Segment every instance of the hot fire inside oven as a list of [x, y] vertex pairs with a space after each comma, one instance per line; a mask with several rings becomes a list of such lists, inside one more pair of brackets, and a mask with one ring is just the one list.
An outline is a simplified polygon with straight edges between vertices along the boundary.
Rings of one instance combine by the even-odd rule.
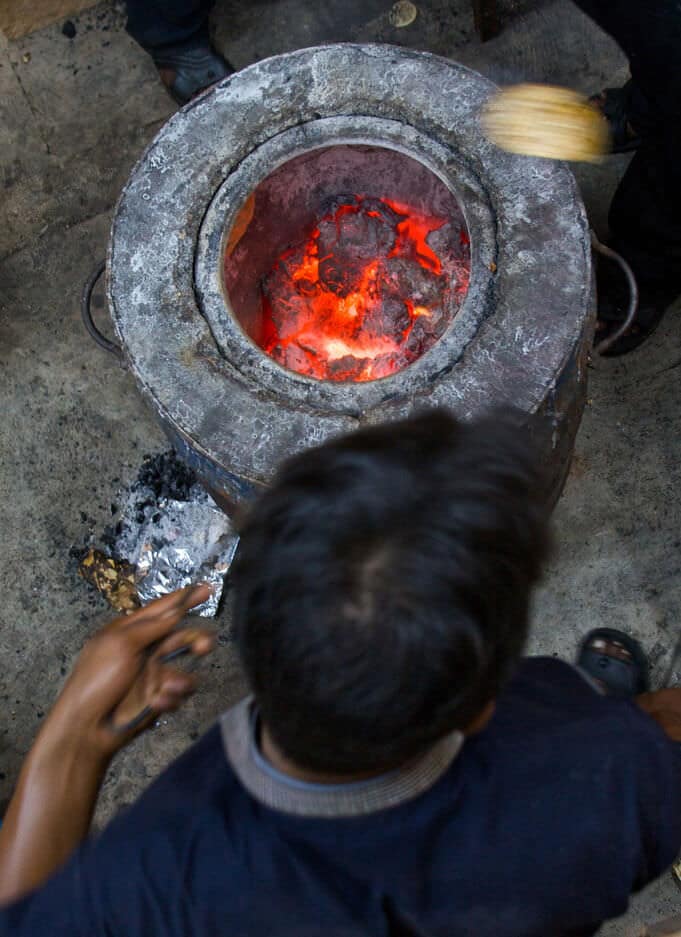
[[245, 202], [224, 240], [224, 286], [233, 313], [250, 340], [285, 368], [322, 381], [369, 381], [390, 376], [414, 362], [439, 340], [456, 315], [467, 292], [470, 275], [470, 238], [462, 211], [452, 191], [422, 163], [398, 151], [379, 146], [337, 145], [314, 150], [284, 163], [261, 182]]

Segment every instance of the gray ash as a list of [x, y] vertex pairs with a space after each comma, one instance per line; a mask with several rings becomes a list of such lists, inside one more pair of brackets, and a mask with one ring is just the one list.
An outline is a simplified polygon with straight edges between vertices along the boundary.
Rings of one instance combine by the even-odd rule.
[[145, 456], [145, 460], [139, 471], [138, 477], [131, 487], [130, 491], [150, 489], [157, 501], [163, 498], [181, 501], [189, 500], [191, 488], [195, 485], [197, 480], [196, 473], [178, 458], [173, 449], [153, 456]]
[[165, 500], [186, 501], [192, 500], [196, 492], [197, 478], [195, 472], [179, 459], [173, 449], [152, 456], [146, 455], [135, 480], [126, 490], [121, 493], [118, 499], [123, 506], [122, 515], [116, 522], [106, 526], [100, 539], [103, 546], [109, 554], [118, 559], [127, 558], [125, 545], [128, 536], [151, 517], [155, 520], [160, 519], [159, 503]]

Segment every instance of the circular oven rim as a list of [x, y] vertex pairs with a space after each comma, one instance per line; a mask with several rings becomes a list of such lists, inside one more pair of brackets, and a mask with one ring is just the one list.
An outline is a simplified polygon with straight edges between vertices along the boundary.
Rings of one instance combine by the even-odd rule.
[[[455, 365], [478, 330], [486, 310], [485, 295], [490, 288], [496, 253], [493, 214], [475, 177], [455, 152], [416, 129], [396, 121], [365, 115], [340, 115], [306, 122], [283, 131], [254, 148], [226, 178], [214, 194], [199, 229], [194, 268], [195, 289], [199, 305], [221, 354], [247, 379], [256, 381], [265, 391], [310, 406], [347, 413], [348, 405], [366, 409], [389, 398], [402, 398], [425, 389], [443, 369]], [[291, 160], [314, 151], [342, 145], [382, 147], [406, 155], [421, 164], [449, 189], [462, 212], [470, 240], [470, 281], [465, 298], [441, 337], [414, 362], [386, 377], [364, 382], [321, 380], [286, 369], [267, 354], [242, 330], [223, 280], [224, 251], [233, 222], [249, 195], [271, 174]]]

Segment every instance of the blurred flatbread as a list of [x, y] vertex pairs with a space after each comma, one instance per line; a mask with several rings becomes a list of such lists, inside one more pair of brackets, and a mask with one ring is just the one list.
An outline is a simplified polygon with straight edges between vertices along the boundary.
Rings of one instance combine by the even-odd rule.
[[587, 99], [572, 90], [553, 86], [534, 84], [520, 84], [502, 89], [488, 101], [482, 112], [481, 123], [486, 136], [499, 147], [513, 153], [572, 161], [597, 162], [610, 148], [610, 136], [607, 121]]

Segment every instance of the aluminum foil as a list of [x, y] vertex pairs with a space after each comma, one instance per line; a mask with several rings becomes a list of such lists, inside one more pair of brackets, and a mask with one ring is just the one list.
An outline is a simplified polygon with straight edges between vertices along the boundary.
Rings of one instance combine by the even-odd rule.
[[189, 500], [181, 501], [162, 498], [152, 507], [146, 509], [144, 519], [140, 524], [127, 523], [116, 545], [116, 553], [128, 558], [136, 567], [137, 591], [143, 605], [170, 592], [192, 583], [207, 582], [213, 587], [213, 594], [208, 601], [192, 610], [192, 614], [213, 618], [217, 612], [226, 576], [237, 549], [238, 539], [229, 518], [215, 503], [200, 485], [194, 484], [189, 493]]

